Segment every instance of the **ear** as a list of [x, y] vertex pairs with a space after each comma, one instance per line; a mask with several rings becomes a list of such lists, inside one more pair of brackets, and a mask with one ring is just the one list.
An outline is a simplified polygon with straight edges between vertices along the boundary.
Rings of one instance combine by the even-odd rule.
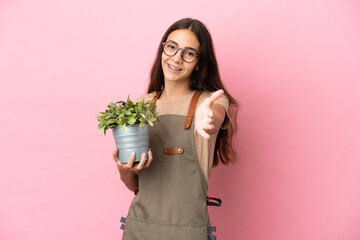
[[195, 70], [198, 71], [198, 65], [196, 65]]

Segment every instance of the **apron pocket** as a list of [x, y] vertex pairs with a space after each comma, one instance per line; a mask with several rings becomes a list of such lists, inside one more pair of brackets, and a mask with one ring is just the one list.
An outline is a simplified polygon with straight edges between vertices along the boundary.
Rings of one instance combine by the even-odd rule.
[[139, 176], [141, 179], [154, 180], [159, 180], [161, 179], [162, 171], [161, 161], [158, 161], [161, 159], [157, 159], [157, 160], [154, 158], [149, 167], [141, 170], [140, 169]]

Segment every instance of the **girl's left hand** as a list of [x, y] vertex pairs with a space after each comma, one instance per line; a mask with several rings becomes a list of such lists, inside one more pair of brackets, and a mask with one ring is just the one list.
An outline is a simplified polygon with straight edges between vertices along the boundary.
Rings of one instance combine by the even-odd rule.
[[[215, 92], [208, 98], [197, 108], [196, 113], [195, 129], [198, 133], [198, 134], [207, 139], [210, 139], [211, 129], [212, 131], [215, 127], [214, 122], [214, 118], [215, 114], [213, 109], [212, 108], [214, 102], [218, 99], [224, 94], [224, 90], [218, 90]], [[225, 110], [224, 110], [222, 115], [222, 121], [224, 118], [225, 114]]]

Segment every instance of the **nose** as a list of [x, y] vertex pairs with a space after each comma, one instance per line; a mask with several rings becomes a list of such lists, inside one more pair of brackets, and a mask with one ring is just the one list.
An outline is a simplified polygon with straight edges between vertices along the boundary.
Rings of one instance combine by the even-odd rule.
[[183, 51], [182, 49], [178, 49], [178, 51], [172, 56], [172, 60], [173, 58], [174, 62], [179, 63], [183, 62], [182, 61], [182, 51]]

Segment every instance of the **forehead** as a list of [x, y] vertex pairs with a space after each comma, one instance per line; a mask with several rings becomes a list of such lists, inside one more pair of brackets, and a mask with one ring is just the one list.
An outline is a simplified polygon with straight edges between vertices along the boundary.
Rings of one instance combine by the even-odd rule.
[[200, 44], [195, 34], [191, 31], [187, 29], [179, 29], [170, 33], [166, 41], [172, 40], [173, 41], [177, 43], [178, 43], [179, 47], [183, 48], [184, 47], [190, 47], [199, 50], [200, 48]]

